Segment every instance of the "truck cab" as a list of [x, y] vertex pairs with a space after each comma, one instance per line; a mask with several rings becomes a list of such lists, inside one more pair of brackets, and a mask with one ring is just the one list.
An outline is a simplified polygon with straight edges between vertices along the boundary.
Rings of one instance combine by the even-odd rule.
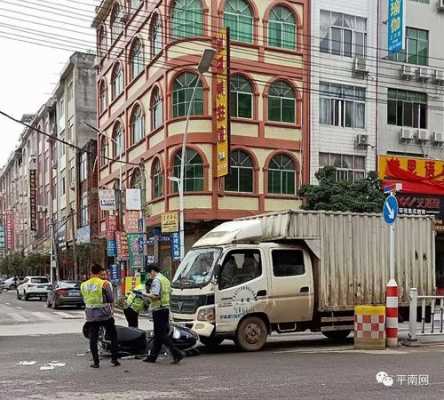
[[312, 264], [310, 255], [304, 246], [274, 242], [242, 243], [238, 241], [207, 247], [208, 242], [227, 243], [227, 240], [211, 240], [204, 236], [187, 254], [173, 279], [172, 288], [171, 307], [175, 321], [184, 323], [198, 333], [203, 343], [209, 345], [219, 344], [223, 339], [233, 339], [242, 350], [254, 351], [262, 348], [269, 333], [273, 330], [283, 333], [305, 329], [307, 322], [312, 321], [314, 310], [314, 285]]

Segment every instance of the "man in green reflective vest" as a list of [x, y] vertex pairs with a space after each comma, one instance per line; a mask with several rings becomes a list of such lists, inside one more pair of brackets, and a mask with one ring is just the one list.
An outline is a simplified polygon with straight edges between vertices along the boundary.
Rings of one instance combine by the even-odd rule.
[[152, 281], [150, 293], [147, 295], [151, 300], [151, 305], [154, 327], [154, 342], [150, 354], [142, 361], [155, 363], [160, 352], [162, 345], [164, 345], [169, 349], [173, 359], [172, 363], [176, 364], [180, 362], [184, 357], [182, 353], [173, 343], [169, 335], [170, 328], [169, 321], [170, 294], [171, 288], [170, 281], [160, 273], [160, 267], [154, 263], [149, 266], [149, 271]]
[[128, 323], [128, 326], [131, 327], [138, 328], [138, 319], [139, 315], [145, 308], [145, 301], [146, 295], [143, 293], [144, 287], [143, 285], [139, 285], [131, 291], [126, 300], [124, 311], [124, 313]]
[[100, 327], [104, 327], [106, 331], [106, 335], [111, 337], [112, 366], [119, 366], [120, 364], [117, 358], [117, 333], [113, 316], [113, 293], [111, 283], [104, 278], [104, 270], [99, 264], [94, 264], [91, 269], [92, 275], [90, 279], [81, 284], [81, 292], [85, 305], [86, 320], [88, 327], [88, 335], [90, 343], [90, 348], [93, 358], [92, 368], [99, 368], [98, 339], [99, 331]]

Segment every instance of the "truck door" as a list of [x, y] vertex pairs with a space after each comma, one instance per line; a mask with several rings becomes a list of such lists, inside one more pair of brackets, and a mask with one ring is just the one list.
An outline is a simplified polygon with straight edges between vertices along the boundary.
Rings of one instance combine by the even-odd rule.
[[270, 318], [272, 323], [279, 323], [303, 321], [308, 321], [312, 319], [314, 298], [313, 276], [311, 262], [309, 255], [301, 249], [293, 249], [275, 248], [271, 250], [272, 271], [270, 300], [273, 305]]
[[229, 252], [225, 255], [219, 275], [218, 282], [218, 287], [215, 294], [216, 316], [216, 330], [218, 333], [225, 332], [235, 332], [237, 328], [238, 323], [244, 315], [253, 312], [261, 301], [267, 295], [267, 280], [264, 271], [261, 251], [257, 249], [236, 249]]

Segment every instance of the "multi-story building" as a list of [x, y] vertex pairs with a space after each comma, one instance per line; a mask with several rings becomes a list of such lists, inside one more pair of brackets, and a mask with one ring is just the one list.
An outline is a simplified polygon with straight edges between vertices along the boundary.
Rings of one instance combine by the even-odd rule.
[[[57, 137], [69, 144], [58, 141], [56, 146], [57, 156], [54, 160], [57, 176], [53, 183], [54, 190], [53, 197], [53, 209], [56, 213], [55, 219], [60, 221], [67, 220], [67, 224], [59, 232], [60, 243], [64, 241], [63, 236], [66, 242], [72, 242], [72, 232], [77, 230], [80, 225], [81, 212], [80, 191], [80, 182], [78, 177], [80, 172], [80, 163], [79, 149], [86, 145], [91, 139], [95, 139], [96, 134], [89, 126], [96, 124], [96, 93], [95, 86], [96, 76], [94, 64], [95, 60], [94, 55], [76, 52], [70, 58], [62, 73], [54, 95], [56, 103], [57, 124]], [[73, 222], [74, 227], [70, 227]]]
[[[93, 185], [97, 183], [97, 177], [90, 177], [93, 173], [92, 165], [96, 157], [95, 138], [96, 134], [87, 126], [96, 124], [96, 82], [94, 62], [95, 55], [75, 52], [70, 58], [62, 73], [54, 94], [38, 111], [35, 115], [24, 115], [22, 121], [28, 124], [21, 135], [19, 144], [2, 171], [0, 178], [0, 185], [2, 196], [0, 202], [4, 225], [13, 227], [12, 231], [7, 233], [8, 250], [26, 253], [36, 252], [49, 254], [51, 250], [51, 225], [61, 249], [72, 244], [72, 232], [76, 235], [77, 228], [86, 225], [82, 211], [85, 200], [82, 196], [85, 190], [89, 190], [94, 197]], [[87, 152], [88, 169], [84, 169], [84, 151]], [[72, 271], [67, 267], [65, 276], [73, 277]], [[93, 198], [88, 200], [95, 209], [96, 205]], [[84, 185], [86, 171], [89, 184]], [[87, 145], [93, 139], [92, 149], [91, 144]]]
[[[179, 208], [177, 184], [169, 178], [179, 176], [182, 140], [193, 89], [197, 84], [196, 95], [192, 104], [185, 158], [185, 243], [187, 247], [216, 222], [267, 211], [298, 207], [301, 203], [296, 190], [309, 175], [309, 92], [310, 2], [306, 0], [273, 1], [263, 0], [227, 0], [127, 1], [102, 0], [93, 25], [97, 28], [98, 68], [97, 86], [98, 100], [99, 152], [100, 158], [99, 187], [118, 188], [120, 177], [127, 188], [139, 182], [141, 164], [145, 173], [145, 221], [150, 231], [160, 227], [161, 214]], [[217, 47], [217, 33], [225, 26], [230, 28], [230, 50], [231, 172], [226, 178], [218, 178], [215, 172], [217, 156], [216, 152], [215, 67], [200, 77], [196, 69], [204, 49]], [[164, 263], [170, 258], [165, 252]], [[133, 163], [123, 165], [118, 160]], [[106, 229], [103, 217], [102, 230]]]
[[388, 53], [388, 30], [392, 28], [388, 22], [390, 13], [397, 13], [397, 7], [387, 10], [387, 1], [379, 0], [380, 13], [379, 20], [377, 100], [378, 106], [377, 129], [378, 133], [379, 173], [385, 184], [401, 183], [400, 190], [397, 195], [401, 213], [432, 214], [436, 216], [437, 237], [436, 244], [436, 272], [438, 287], [444, 288], [444, 186], [442, 178], [444, 170], [444, 47], [442, 43], [444, 24], [444, 5], [442, 1], [434, 0], [404, 0], [405, 12], [405, 36], [404, 49], [395, 54]]
[[320, 168], [327, 166], [336, 166], [338, 180], [346, 180], [353, 181], [364, 177], [368, 171], [374, 171], [376, 167], [376, 104], [374, 100], [376, 89], [377, 1], [359, 0], [350, 1], [340, 0], [311, 1], [311, 147], [311, 181], [316, 182], [315, 175]]

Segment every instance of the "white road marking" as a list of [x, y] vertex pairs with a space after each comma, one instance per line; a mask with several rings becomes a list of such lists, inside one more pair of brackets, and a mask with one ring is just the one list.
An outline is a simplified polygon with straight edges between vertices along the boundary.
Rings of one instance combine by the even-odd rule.
[[58, 311], [54, 311], [53, 314], [55, 314], [63, 318], [72, 318], [73, 316], [73, 314], [65, 313], [67, 312]]
[[8, 316], [14, 321], [21, 322], [25, 322], [29, 321], [29, 319], [24, 317], [24, 316], [17, 313], [7, 313]]
[[38, 319], [47, 321], [56, 320], [57, 318], [48, 313], [42, 312], [31, 312], [30, 314]]

